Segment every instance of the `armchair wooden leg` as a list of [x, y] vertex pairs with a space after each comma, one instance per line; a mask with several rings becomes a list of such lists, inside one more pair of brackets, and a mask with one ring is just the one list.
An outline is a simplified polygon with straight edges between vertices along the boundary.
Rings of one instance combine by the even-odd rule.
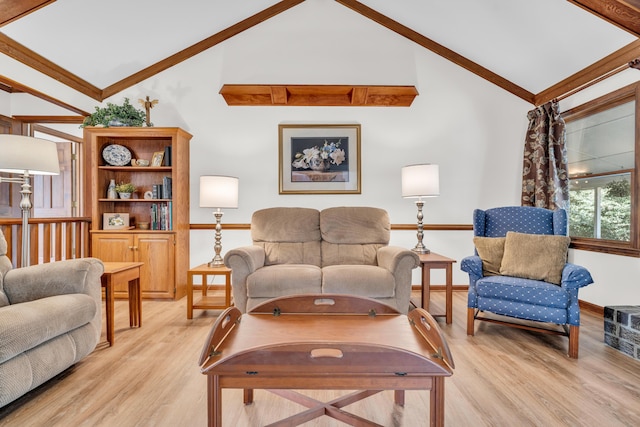
[[475, 312], [475, 308], [469, 307], [468, 306], [467, 321], [467, 335], [473, 336], [474, 334], [474, 328]]
[[569, 350], [568, 354], [570, 358], [577, 359], [579, 350], [579, 326], [570, 325], [569, 332]]

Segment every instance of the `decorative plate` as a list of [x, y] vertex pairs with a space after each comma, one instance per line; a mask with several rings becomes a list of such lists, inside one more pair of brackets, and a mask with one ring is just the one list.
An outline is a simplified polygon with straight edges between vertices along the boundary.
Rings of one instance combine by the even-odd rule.
[[102, 155], [104, 159], [109, 165], [116, 166], [123, 166], [128, 164], [131, 160], [132, 156], [130, 151], [125, 147], [121, 145], [116, 144], [112, 144], [104, 148]]

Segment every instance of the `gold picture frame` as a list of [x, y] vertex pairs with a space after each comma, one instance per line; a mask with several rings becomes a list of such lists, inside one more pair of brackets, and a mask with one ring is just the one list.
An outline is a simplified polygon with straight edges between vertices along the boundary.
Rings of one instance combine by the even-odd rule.
[[360, 124], [279, 124], [279, 194], [361, 194], [361, 128]]
[[151, 166], [153, 167], [157, 167], [162, 166], [162, 164], [164, 156], [164, 151], [157, 151], [159, 152], [154, 152], [151, 161]]

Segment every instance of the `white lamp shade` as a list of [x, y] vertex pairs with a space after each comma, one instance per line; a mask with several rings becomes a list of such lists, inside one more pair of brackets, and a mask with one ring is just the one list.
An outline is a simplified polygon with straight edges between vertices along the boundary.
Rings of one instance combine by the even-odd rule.
[[402, 197], [409, 198], [432, 197], [439, 196], [439, 166], [434, 164], [419, 164], [406, 166], [402, 168]]
[[59, 161], [56, 143], [48, 140], [20, 135], [2, 134], [0, 137], [0, 172], [17, 173], [22, 174], [26, 172], [33, 175], [55, 175], [59, 174]]
[[236, 177], [222, 176], [200, 176], [200, 207], [225, 208], [238, 208], [238, 193], [239, 179]]

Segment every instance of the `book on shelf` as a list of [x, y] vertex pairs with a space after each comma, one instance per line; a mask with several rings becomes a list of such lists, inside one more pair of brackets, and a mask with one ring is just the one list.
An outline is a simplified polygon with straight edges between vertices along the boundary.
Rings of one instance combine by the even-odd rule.
[[171, 146], [167, 146], [164, 150], [164, 154], [163, 158], [164, 166], [172, 166], [172, 148]]
[[172, 202], [167, 203], [154, 203], [150, 205], [150, 230], [173, 230], [172, 209]]
[[172, 197], [172, 178], [169, 176], [165, 176], [164, 178], [163, 176], [162, 191], [162, 198], [165, 199], [171, 199]]

